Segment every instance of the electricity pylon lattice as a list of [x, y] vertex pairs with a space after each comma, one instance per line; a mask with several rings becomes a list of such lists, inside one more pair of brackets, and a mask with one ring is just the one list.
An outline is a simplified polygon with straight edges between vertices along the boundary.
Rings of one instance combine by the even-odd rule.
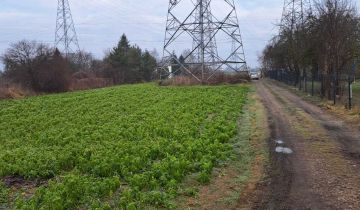
[[[212, 78], [218, 71], [247, 71], [247, 67], [241, 34], [234, 0], [170, 0], [169, 4], [163, 52], [164, 53], [163, 62], [164, 67], [171, 66], [179, 66], [176, 69], [184, 74], [192, 76], [200, 82], [205, 82]], [[184, 59], [181, 62], [174, 54], [182, 54]], [[212, 8], [218, 8], [213, 11]]]
[[[213, 37], [214, 30], [212, 28], [211, 23], [213, 22], [212, 18], [210, 1], [203, 1], [204, 4], [206, 4], [205, 7], [199, 7], [195, 10], [194, 17], [195, 23], [200, 23], [201, 19], [201, 12], [203, 15], [204, 25], [203, 29], [204, 31], [203, 38], [205, 43], [208, 43], [208, 53], [204, 53], [204, 57], [203, 59], [202, 56], [202, 48], [198, 46], [199, 42], [197, 41], [202, 39], [201, 28], [195, 28], [198, 26], [194, 25], [194, 30], [198, 30], [196, 35], [198, 36], [194, 38], [193, 39], [193, 48], [191, 49], [196, 49], [196, 51], [194, 51], [194, 61], [200, 63], [204, 58], [204, 61], [211, 62], [215, 62], [216, 60], [216, 56], [218, 55], [217, 50], [217, 46], [216, 42], [215, 37]], [[199, 5], [201, 0], [197, 0], [197, 1]], [[204, 11], [200, 11], [203, 8]]]
[[311, 0], [284, 0], [284, 4], [282, 17], [281, 22], [281, 27], [282, 31], [289, 31], [293, 32], [303, 25], [304, 24], [305, 24], [306, 17], [311, 14]]
[[77, 35], [75, 28], [74, 23], [72, 16], [70, 7], [69, 2], [68, 0], [58, 0], [57, 16], [56, 23], [55, 42], [55, 46], [63, 53], [67, 56], [71, 54], [73, 54], [79, 51], [80, 51]]

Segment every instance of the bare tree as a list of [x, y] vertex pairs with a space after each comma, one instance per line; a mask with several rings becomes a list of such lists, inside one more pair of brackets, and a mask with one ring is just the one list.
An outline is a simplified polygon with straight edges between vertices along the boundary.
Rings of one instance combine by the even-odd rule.
[[70, 64], [73, 71], [74, 72], [86, 71], [90, 71], [92, 70], [92, 66], [94, 59], [93, 55], [91, 53], [84, 51], [80, 51], [76, 53], [68, 56], [67, 58]]
[[60, 52], [44, 44], [33, 41], [29, 41], [23, 40], [10, 46], [10, 47], [1, 58], [5, 65], [5, 69], [4, 76], [10, 79], [15, 83], [22, 85], [23, 87], [37, 91], [46, 92], [57, 92], [66, 91], [70, 78], [70, 72], [66, 60], [61, 56]]
[[324, 79], [321, 93], [329, 98], [333, 97], [333, 91], [335, 88], [338, 95], [342, 95], [340, 75], [347, 74], [353, 61], [360, 58], [360, 20], [359, 15], [354, 6], [350, 0], [320, 0], [315, 3], [315, 8], [306, 17], [302, 24], [297, 24], [295, 28], [290, 28], [290, 24], [282, 26], [280, 35], [274, 38], [265, 49], [261, 57], [264, 70], [282, 69], [291, 73], [295, 79], [293, 84], [297, 85], [301, 75], [305, 77], [309, 74], [314, 75], [318, 73], [322, 74]]
[[33, 87], [34, 83], [34, 74], [36, 70], [36, 66], [37, 62], [35, 62], [43, 57], [51, 56], [51, 49], [47, 46], [43, 44], [32, 41], [28, 41], [24, 40], [17, 43], [11, 45], [10, 47], [1, 58], [5, 65], [5, 69], [4, 76], [11, 78], [14, 82], [19, 83], [24, 86], [29, 88]]
[[318, 63], [323, 74], [326, 75], [325, 82], [322, 92], [330, 98], [332, 94], [331, 90], [331, 86], [335, 85], [337, 88], [341, 85], [339, 80], [341, 75], [347, 73], [348, 69], [346, 68], [354, 59], [359, 58], [360, 40], [360, 20], [356, 10], [349, 0], [325, 0], [323, 1], [317, 1], [316, 6], [317, 16], [314, 23], [314, 35], [317, 41], [314, 45], [317, 59], [318, 59]]

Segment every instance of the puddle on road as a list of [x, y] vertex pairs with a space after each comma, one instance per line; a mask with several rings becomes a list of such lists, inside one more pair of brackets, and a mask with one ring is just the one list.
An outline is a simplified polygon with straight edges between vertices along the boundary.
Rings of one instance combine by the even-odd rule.
[[288, 154], [292, 154], [293, 152], [290, 148], [282, 147], [276, 147], [275, 151], [278, 153]]
[[284, 144], [284, 141], [283, 141], [279, 139], [279, 140], [274, 141], [277, 143], [275, 144], [282, 145]]

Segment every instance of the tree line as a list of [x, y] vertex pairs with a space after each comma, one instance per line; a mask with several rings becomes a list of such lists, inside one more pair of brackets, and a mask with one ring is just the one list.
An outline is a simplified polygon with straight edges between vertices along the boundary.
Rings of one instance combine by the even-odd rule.
[[0, 58], [4, 64], [4, 71], [0, 75], [0, 81], [21, 85], [22, 88], [29, 89], [38, 92], [52, 93], [53, 92], [65, 92], [71, 90], [72, 87], [76, 87], [77, 83], [87, 83], [88, 85], [80, 89], [88, 89], [101, 86], [148, 82], [152, 80], [153, 73], [157, 65], [157, 61], [155, 56], [147, 50], [142, 50], [138, 45], [131, 45], [124, 33], [116, 46], [107, 53], [103, 59], [96, 59], [89, 53], [82, 51], [66, 56], [62, 54], [59, 50], [50, 46], [39, 42], [24, 40], [10, 45], [10, 46]]
[[275, 70], [280, 70], [293, 75], [292, 81], [294, 85], [301, 85], [302, 79], [311, 76], [313, 77], [321, 75], [322, 81], [321, 95], [330, 98], [334, 95], [332, 90], [336, 87], [337, 95], [341, 94], [340, 86], [341, 80], [345, 75], [349, 76], [353, 76], [353, 67], [360, 59], [360, 16], [353, 2], [349, 0], [320, 0], [313, 3], [313, 7], [306, 10], [302, 18], [285, 21], [281, 23], [279, 35], [275, 36], [263, 51], [261, 58], [262, 66], [265, 74], [269, 74]]

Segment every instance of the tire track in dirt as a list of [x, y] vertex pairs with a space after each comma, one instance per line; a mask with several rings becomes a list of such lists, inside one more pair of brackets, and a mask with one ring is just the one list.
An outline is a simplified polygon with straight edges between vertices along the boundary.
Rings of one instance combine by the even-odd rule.
[[[348, 160], [339, 147], [335, 145], [332, 139], [347, 135], [351, 138], [356, 138], [355, 134], [347, 132], [340, 134], [326, 130], [324, 124], [328, 123], [334, 126], [332, 118], [326, 115], [319, 116], [319, 110], [308, 109], [310, 105], [282, 89], [273, 85], [261, 82], [257, 83], [258, 92], [268, 112], [270, 127], [272, 131], [272, 137], [269, 141], [269, 146], [271, 153], [271, 168], [269, 172], [269, 182], [265, 189], [266, 193], [259, 197], [259, 201], [252, 209], [359, 209], [360, 192], [358, 186], [360, 184], [359, 173], [359, 167], [353, 162], [356, 160]], [[276, 140], [282, 140], [285, 146], [290, 148], [295, 152], [291, 154], [275, 153]], [[353, 152], [356, 154], [356, 142]], [[312, 129], [320, 130], [315, 133]], [[317, 115], [315, 119], [312, 114]], [[356, 155], [351, 157], [356, 159]]]
[[[300, 147], [294, 144], [301, 142], [300, 137], [291, 129], [291, 122], [284, 108], [279, 101], [263, 84], [259, 83], [257, 85], [258, 92], [268, 112], [270, 128], [271, 130], [271, 138], [269, 141], [269, 145], [271, 157], [271, 168], [269, 174], [270, 178], [267, 195], [261, 199], [260, 205], [254, 207], [254, 209], [272, 209], [276, 210], [281, 209], [295, 209], [299, 206], [296, 202], [300, 200], [318, 209], [323, 206], [321, 201], [315, 197], [318, 197], [301, 186], [306, 186], [307, 178], [307, 170], [309, 170], [303, 160], [298, 156], [302, 156], [301, 152], [296, 149]], [[283, 141], [285, 146], [293, 150], [293, 154], [276, 153], [275, 150], [277, 146], [275, 142], [279, 140]], [[296, 196], [292, 194], [296, 191]], [[295, 138], [298, 142], [294, 141]]]
[[310, 115], [315, 120], [319, 122], [327, 131], [333, 137], [340, 143], [343, 147], [344, 152], [357, 161], [360, 161], [360, 132], [351, 125], [347, 124], [333, 116], [327, 113], [319, 107], [315, 105], [306, 102], [299, 97], [280, 87], [273, 84], [271, 84], [272, 89], [293, 103], [294, 103], [300, 108]]

